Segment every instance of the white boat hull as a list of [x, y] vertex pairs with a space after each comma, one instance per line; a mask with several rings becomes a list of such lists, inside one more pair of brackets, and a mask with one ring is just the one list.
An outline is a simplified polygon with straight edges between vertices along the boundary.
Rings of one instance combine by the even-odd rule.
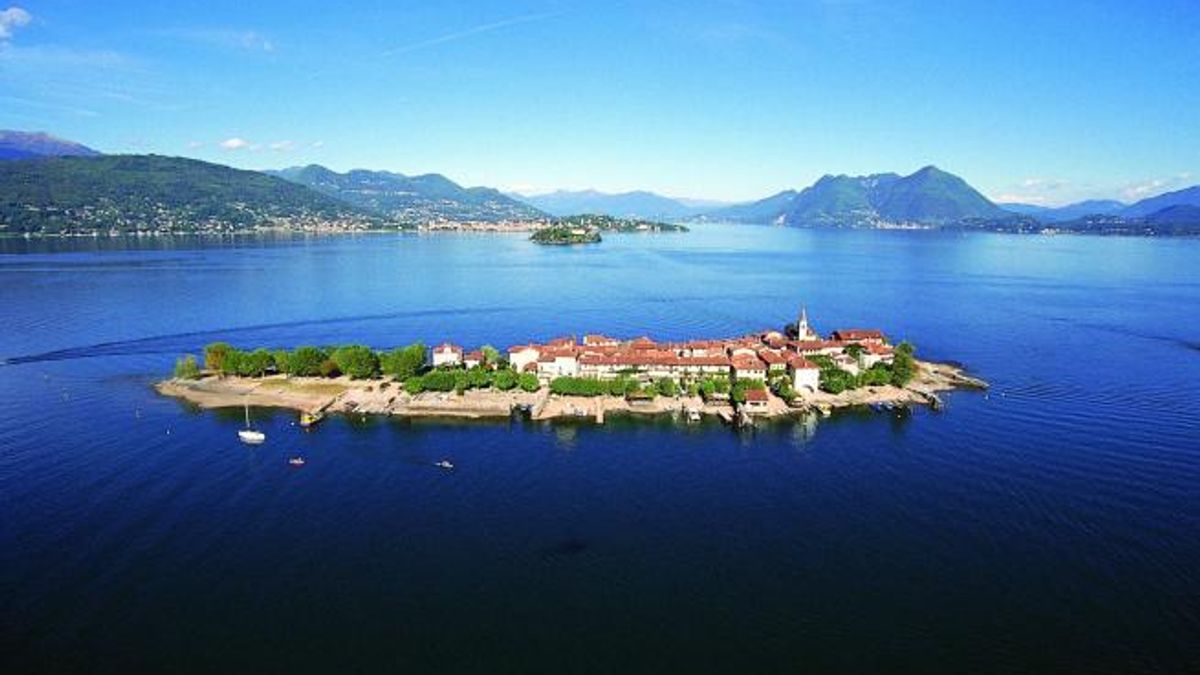
[[266, 437], [263, 432], [252, 430], [239, 430], [238, 435], [240, 441], [246, 444], [255, 445], [263, 443]]

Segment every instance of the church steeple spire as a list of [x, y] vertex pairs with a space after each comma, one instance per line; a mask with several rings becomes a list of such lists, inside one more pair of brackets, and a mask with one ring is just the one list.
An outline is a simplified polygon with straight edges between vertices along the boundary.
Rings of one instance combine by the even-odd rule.
[[809, 324], [806, 306], [802, 305], [799, 314], [796, 325], [796, 338], [799, 340], [807, 340], [816, 339], [816, 334], [811, 328]]

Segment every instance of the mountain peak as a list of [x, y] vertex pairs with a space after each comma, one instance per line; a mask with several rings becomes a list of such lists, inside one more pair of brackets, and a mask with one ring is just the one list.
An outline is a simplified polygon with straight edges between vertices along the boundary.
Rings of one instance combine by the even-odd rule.
[[891, 173], [881, 173], [859, 176], [825, 174], [808, 188], [785, 199], [781, 194], [751, 204], [732, 207], [709, 214], [710, 219], [725, 218], [747, 222], [778, 222], [797, 225], [858, 226], [873, 226], [883, 223], [914, 223], [933, 226], [954, 223], [967, 219], [996, 217], [1005, 213], [959, 177], [944, 171], [931, 164], [907, 176]]
[[39, 157], [66, 156], [97, 156], [102, 154], [79, 143], [57, 137], [43, 131], [29, 132], [13, 130], [0, 130], [0, 159], [25, 159]]

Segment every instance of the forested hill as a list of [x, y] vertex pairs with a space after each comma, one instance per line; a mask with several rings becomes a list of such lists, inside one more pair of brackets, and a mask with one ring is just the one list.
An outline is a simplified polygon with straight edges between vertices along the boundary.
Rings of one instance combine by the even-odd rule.
[[385, 171], [354, 170], [340, 174], [318, 164], [275, 171], [269, 173], [378, 214], [406, 222], [421, 224], [440, 221], [477, 221], [486, 222], [544, 220], [548, 215], [531, 206], [515, 200], [492, 188], [482, 187], [465, 188], [438, 173], [411, 176]]
[[260, 227], [359, 229], [387, 225], [385, 220], [310, 189], [273, 176], [190, 159], [152, 155], [109, 155], [86, 157], [51, 157], [0, 162], [0, 232], [183, 231], [231, 231]]

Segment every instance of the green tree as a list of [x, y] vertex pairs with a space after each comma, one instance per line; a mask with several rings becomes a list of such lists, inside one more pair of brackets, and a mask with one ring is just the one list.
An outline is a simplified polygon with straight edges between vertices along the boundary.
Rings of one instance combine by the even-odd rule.
[[195, 356], [189, 354], [178, 359], [175, 364], [174, 371], [174, 377], [178, 379], [198, 379], [200, 376], [200, 370]]
[[314, 346], [301, 346], [290, 353], [288, 360], [288, 374], [305, 377], [314, 377], [322, 374], [322, 363], [328, 358], [322, 350]]
[[500, 364], [502, 359], [500, 351], [490, 344], [486, 344], [481, 347], [480, 350], [483, 355], [485, 364], [496, 366]]
[[906, 386], [916, 373], [915, 348], [910, 342], [904, 341], [896, 347], [891, 368], [892, 384], [899, 387]]
[[336, 364], [340, 372], [354, 379], [368, 379], [377, 376], [379, 369], [379, 360], [375, 352], [368, 347], [361, 345], [347, 345], [334, 350], [330, 357]]
[[228, 375], [237, 375], [241, 373], [242, 369], [242, 362], [245, 357], [245, 353], [232, 347], [228, 347], [220, 358], [220, 373]]
[[426, 346], [420, 342], [392, 350], [381, 356], [380, 365], [383, 372], [396, 378], [406, 380], [421, 371], [425, 364], [426, 356]]
[[222, 342], [214, 342], [205, 346], [204, 351], [204, 356], [205, 368], [209, 370], [225, 372], [225, 358], [233, 349], [228, 343]]
[[290, 372], [290, 355], [287, 350], [279, 349], [272, 352], [272, 366], [276, 373], [285, 374]]
[[263, 348], [259, 348], [251, 352], [241, 354], [237, 368], [237, 374], [246, 377], [262, 377], [273, 363], [273, 357], [270, 351]]
[[749, 390], [758, 390], [765, 389], [765, 383], [761, 381], [752, 379], [739, 379], [732, 384], [730, 391], [730, 397], [732, 401], [739, 404], [744, 403], [746, 399], [745, 392]]

